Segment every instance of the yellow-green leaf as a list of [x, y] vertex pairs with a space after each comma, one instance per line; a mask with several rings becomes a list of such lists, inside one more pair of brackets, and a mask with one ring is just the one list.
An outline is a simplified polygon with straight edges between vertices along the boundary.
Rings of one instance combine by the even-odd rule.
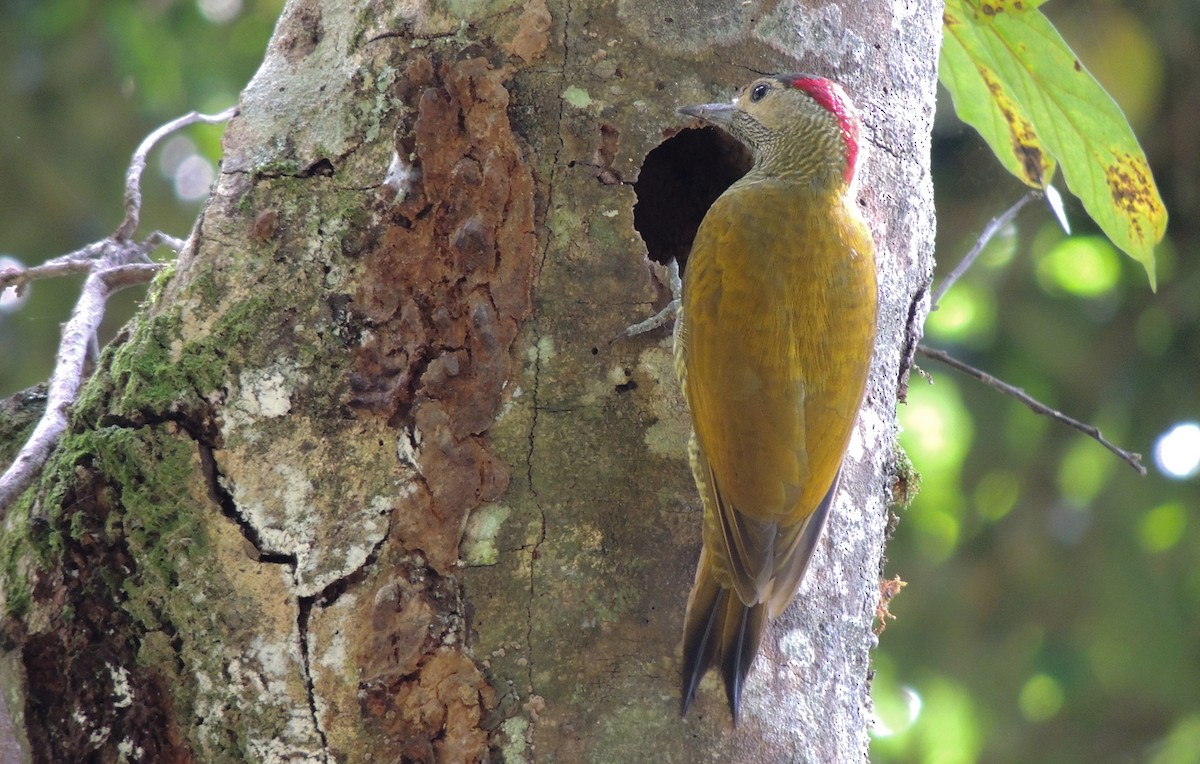
[[1032, 124], [1002, 81], [993, 64], [980, 54], [984, 49], [979, 30], [971, 20], [972, 11], [955, 0], [947, 0], [944, 12], [944, 36], [939, 67], [939, 79], [949, 92], [959, 117], [978, 131], [1007, 170], [1028, 185], [1043, 189], [1053, 176], [1055, 163], [1041, 144]]
[[987, 16], [993, 16], [1000, 13], [1022, 12], [1020, 11], [1037, 8], [1047, 0], [979, 0], [977, 4], [980, 10]]
[[[1052, 25], [1037, 9], [1038, 0], [946, 0], [945, 25], [941, 78], [954, 99], [959, 116], [979, 130], [1007, 168], [1029, 185], [1045, 187], [1054, 165], [1040, 156], [1048, 152], [1062, 167], [1067, 186], [1082, 201], [1086, 210], [1115, 245], [1142, 263], [1154, 288], [1154, 247], [1165, 233], [1167, 215], [1141, 148], [1120, 109], [1082, 65]], [[979, 104], [981, 97], [991, 104]]]

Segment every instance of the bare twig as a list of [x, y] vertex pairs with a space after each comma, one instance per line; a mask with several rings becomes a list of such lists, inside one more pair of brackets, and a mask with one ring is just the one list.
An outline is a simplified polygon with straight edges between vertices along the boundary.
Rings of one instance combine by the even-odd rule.
[[1080, 422], [1038, 401], [1026, 393], [1023, 389], [1013, 386], [951, 356], [943, 351], [920, 346], [917, 352], [926, 357], [936, 360], [980, 381], [996, 390], [1016, 398], [1037, 414], [1044, 415], [1073, 428], [1091, 437], [1111, 452], [1127, 463], [1142, 476], [1148, 472], [1141, 462], [1142, 455], [1124, 450], [1104, 438], [1097, 427]]
[[35, 478], [67, 425], [68, 412], [75, 399], [83, 380], [82, 370], [93, 338], [103, 316], [105, 303], [109, 295], [122, 288], [149, 280], [157, 266], [139, 264], [124, 266], [104, 272], [96, 271], [89, 275], [70, 318], [64, 326], [53, 373], [50, 379], [45, 412], [27, 441], [0, 481], [0, 518], [9, 505]]
[[149, 255], [158, 246], [165, 245], [179, 252], [185, 241], [156, 231], [139, 243], [132, 238], [139, 224], [142, 199], [140, 182], [149, 152], [160, 139], [174, 131], [197, 122], [214, 123], [226, 121], [236, 114], [236, 107], [215, 115], [205, 115], [194, 112], [167, 123], [147, 136], [134, 152], [125, 182], [125, 217], [114, 233], [109, 237], [35, 267], [26, 269], [6, 269], [0, 273], [0, 292], [11, 286], [19, 291], [30, 282], [38, 279], [88, 272], [78, 301], [63, 329], [54, 369], [48, 387], [46, 410], [27, 441], [0, 479], [0, 520], [9, 506], [35, 479], [67, 426], [68, 414], [84, 378], [85, 365], [95, 344], [96, 333], [104, 314], [107, 299], [113, 293], [127, 287], [148, 282], [162, 266], [151, 261]]
[[27, 268], [11, 268], [0, 269], [0, 293], [10, 287], [14, 288], [18, 296], [22, 294], [26, 285], [35, 280], [73, 275], [90, 271], [93, 265], [88, 261], [100, 255], [107, 240], [103, 240], [57, 258], [47, 261], [41, 265]]
[[0, 270], [0, 292], [11, 287], [20, 295], [27, 284], [39, 280], [91, 272], [96, 266], [96, 261], [105, 257], [119, 261], [126, 260], [152, 263], [148, 255], [159, 246], [165, 246], [179, 253], [184, 245], [184, 240], [156, 231], [142, 242], [126, 245], [132, 250], [112, 257], [110, 251], [115, 244], [111, 238], [95, 242], [65, 255], [47, 261], [40, 265], [27, 268], [7, 268]]
[[232, 107], [216, 115], [206, 115], [193, 111], [161, 126], [149, 134], [136, 149], [126, 175], [125, 188], [125, 218], [114, 233], [113, 238], [120, 241], [128, 241], [138, 227], [142, 200], [140, 186], [141, 177], [144, 170], [149, 152], [157, 142], [167, 135], [185, 127], [197, 123], [215, 124], [227, 121], [237, 113], [237, 107]]
[[990, 221], [975, 244], [963, 259], [933, 292], [931, 310], [936, 310], [942, 296], [971, 266], [994, 236], [1005, 227], [1028, 202], [1042, 195], [1039, 190], [1030, 190], [1002, 214]]
[[186, 242], [186, 240], [171, 236], [162, 232], [155, 231], [144, 241], [144, 246], [148, 247], [147, 253], [160, 245], [164, 245], [178, 253], [182, 250]]

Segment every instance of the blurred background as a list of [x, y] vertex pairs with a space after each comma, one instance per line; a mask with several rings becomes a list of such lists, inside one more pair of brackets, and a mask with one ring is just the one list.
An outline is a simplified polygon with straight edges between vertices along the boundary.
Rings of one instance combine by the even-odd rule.
[[[1151, 293], [1143, 267], [1110, 246], [1071, 196], [1067, 207], [1075, 235], [1065, 236], [1043, 203], [1029, 204], [968, 275], [954, 285], [928, 320], [926, 342], [1018, 386], [1053, 408], [1100, 428], [1108, 440], [1144, 456], [1145, 478], [1093, 441], [937, 363], [918, 358], [933, 384], [913, 375], [907, 406], [901, 406], [902, 442], [922, 479], [921, 492], [902, 516], [888, 551], [887, 573], [909, 582], [891, 606], [897, 617], [881, 638], [874, 693], [879, 719], [871, 755], [876, 762], [1200, 762], [1200, 390], [1200, 215], [1200, 4], [1193, 0], [1052, 0], [1041, 7], [1124, 111], [1146, 151], [1170, 216], [1166, 239], [1157, 250], [1158, 292]], [[1024, 186], [1003, 172], [981, 139], [954, 118], [948, 94], [940, 92], [933, 165], [938, 222], [937, 277], [950, 272], [988, 223], [1024, 193]]]
[[[1073, 236], [1063, 234], [1043, 204], [1029, 204], [929, 317], [926, 342], [1004, 379], [1070, 416], [1098, 426], [1115, 443], [1144, 455], [1149, 474], [1142, 478], [1094, 441], [932, 361], [918, 359], [933, 381], [913, 375], [908, 404], [900, 409], [904, 444], [922, 480], [920, 496], [902, 514], [888, 553], [887, 575], [907, 580], [875, 657], [878, 722], [871, 757], [876, 762], [1072, 761], [1200, 763], [1200, 391], [1200, 126], [1200, 4], [1193, 0], [1053, 0], [1042, 8], [1123, 108], [1146, 150], [1171, 218], [1158, 258], [1158, 293], [1150, 292], [1142, 267], [1112, 248], [1069, 197]], [[33, 265], [108, 235], [122, 219], [122, 179], [132, 150], [153, 127], [193, 109], [213, 113], [232, 105], [257, 66], [283, 0], [146, 0], [104, 4], [87, 0], [7, 0], [0, 8], [0, 129], [0, 256]], [[973, 132], [957, 123], [943, 91], [934, 139], [939, 275], [950, 270], [988, 223], [1024, 193]], [[186, 237], [215, 172], [222, 127], [195, 126], [160, 144], [147, 167], [142, 228]], [[0, 307], [0, 398], [48, 378], [59, 329], [77, 296], [78, 279], [35, 283], [19, 311], [9, 295]], [[110, 336], [131, 314], [143, 290], [128, 290], [111, 306], [104, 333]]]
[[[0, 112], [0, 265], [35, 265], [110, 235], [123, 218], [123, 177], [136, 146], [154, 128], [193, 109], [212, 114], [236, 104], [239, 93], [258, 67], [283, 0], [136, 0], [132, 2], [96, 2], [92, 0], [3, 0], [0, 4]], [[215, 176], [224, 125], [200, 126], [179, 131], [161, 142], [151, 155], [143, 180], [144, 201], [139, 239], [157, 229], [182, 239], [187, 237]], [[21, 302], [8, 289], [0, 302], [0, 398], [49, 378], [61, 323], [70, 315], [82, 278], [35, 282]], [[145, 290], [137, 287], [118, 294], [110, 304], [100, 339], [105, 342], [127, 321]]]

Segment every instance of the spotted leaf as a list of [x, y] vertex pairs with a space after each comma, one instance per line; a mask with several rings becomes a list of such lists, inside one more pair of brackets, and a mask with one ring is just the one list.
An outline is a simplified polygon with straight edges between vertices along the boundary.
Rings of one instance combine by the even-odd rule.
[[1061, 165], [1068, 188], [1081, 200], [1088, 213], [1115, 244], [1142, 264], [1154, 289], [1154, 247], [1164, 236], [1168, 216], [1152, 177], [1146, 158], [1119, 107], [1085, 68], [1037, 6], [1036, 0], [946, 0], [941, 80], [950, 92], [960, 117], [980, 131], [1007, 169], [1030, 185], [1043, 188], [1051, 179], [1055, 160]]

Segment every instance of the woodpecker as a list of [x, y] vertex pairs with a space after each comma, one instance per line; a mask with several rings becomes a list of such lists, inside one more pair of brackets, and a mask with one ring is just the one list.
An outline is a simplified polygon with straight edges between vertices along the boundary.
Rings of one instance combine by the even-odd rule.
[[703, 675], [714, 665], [720, 667], [735, 724], [744, 681], [757, 653], [766, 623], [784, 611], [797, 591], [837, 492], [842, 461], [864, 394], [876, 333], [877, 296], [873, 238], [854, 201], [857, 167], [863, 153], [857, 112], [843, 89], [831, 80], [804, 74], [783, 74], [759, 79], [744, 87], [731, 102], [681, 108], [678, 112], [722, 128], [749, 148], [754, 157], [752, 169], [723, 193], [706, 212], [687, 260], [675, 336], [675, 363], [694, 427], [688, 453], [704, 511], [703, 545], [687, 607], [684, 632], [682, 712], [686, 714]]

